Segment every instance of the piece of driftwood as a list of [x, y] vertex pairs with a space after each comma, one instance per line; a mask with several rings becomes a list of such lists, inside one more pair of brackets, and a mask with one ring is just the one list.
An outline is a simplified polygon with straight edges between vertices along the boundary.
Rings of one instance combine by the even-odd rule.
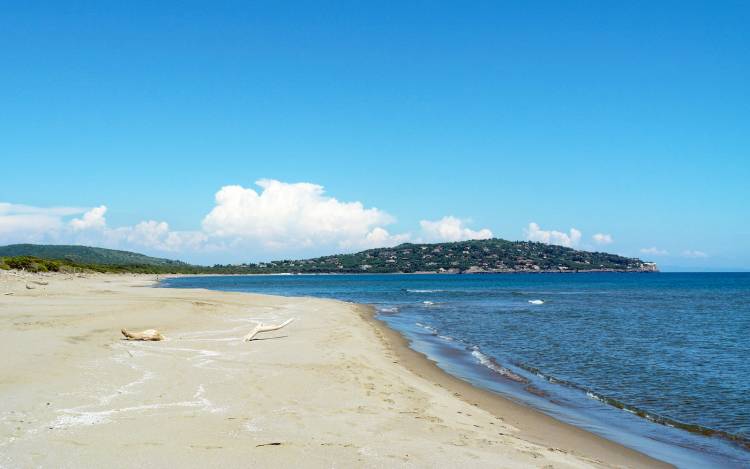
[[294, 321], [294, 318], [291, 318], [286, 321], [278, 325], [274, 325], [259, 323], [244, 337], [244, 341], [251, 341], [258, 333], [274, 331], [282, 328]]
[[125, 329], [122, 329], [121, 332], [127, 340], [152, 341], [159, 341], [164, 340], [164, 336], [157, 330], [153, 329], [149, 329], [138, 332], [130, 332]]
[[26, 289], [32, 290], [30, 289], [35, 289], [36, 287], [27, 283], [26, 285]]

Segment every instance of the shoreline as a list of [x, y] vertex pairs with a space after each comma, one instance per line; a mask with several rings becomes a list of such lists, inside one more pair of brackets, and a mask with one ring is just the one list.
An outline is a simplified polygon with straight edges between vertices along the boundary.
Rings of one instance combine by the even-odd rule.
[[[562, 421], [528, 405], [514, 401], [510, 398], [477, 386], [468, 381], [450, 374], [439, 367], [436, 362], [410, 346], [410, 341], [401, 333], [377, 317], [377, 310], [369, 304], [350, 303], [356, 306], [360, 317], [374, 329], [379, 340], [399, 358], [397, 363], [416, 375], [450, 391], [454, 396], [473, 406], [478, 407], [505, 421], [510, 422], [524, 432], [524, 437], [538, 444], [551, 446], [581, 448], [585, 450], [573, 452], [584, 458], [594, 458], [601, 462], [627, 467], [676, 467], [671, 464], [571, 424]], [[162, 277], [192, 277], [234, 275], [242, 276], [246, 274], [171, 274]], [[264, 276], [285, 276], [350, 275], [335, 273], [321, 274], [249, 274]], [[578, 273], [577, 272], [501, 272], [511, 274]], [[655, 273], [653, 272], [630, 272], [595, 271], [586, 273]], [[460, 273], [443, 273], [439, 275], [464, 275]], [[424, 273], [400, 273], [404, 275], [421, 275]], [[283, 298], [304, 298], [300, 297], [278, 295]], [[329, 301], [342, 302], [334, 298], [324, 298]], [[389, 274], [373, 273], [368, 275], [393, 275]]]
[[[74, 465], [141, 465], [155, 461], [188, 467], [204, 467], [209, 464], [326, 467], [336, 464], [361, 467], [460, 467], [665, 467], [669, 465], [454, 378], [408, 347], [405, 339], [372, 316], [372, 308], [330, 299], [291, 297], [197, 289], [154, 288], [155, 275], [0, 273], [0, 298], [0, 338], [13, 353], [0, 364], [0, 403], [0, 465], [56, 467], [62, 462]], [[245, 344], [240, 339], [255, 321], [277, 322], [290, 317], [298, 319], [287, 328]], [[148, 343], [123, 341], [119, 331], [122, 326], [135, 329], [159, 328], [168, 340]]]
[[370, 275], [374, 276], [399, 275], [413, 275], [417, 276], [428, 275], [449, 276], [470, 275], [517, 274], [530, 274], [534, 275], [543, 274], [589, 274], [593, 273], [612, 274], [624, 273], [625, 274], [659, 274], [664, 272], [657, 270], [602, 270], [539, 270], [517, 271], [513, 270], [503, 271], [471, 271], [447, 272], [427, 271], [405, 272], [364, 272], [360, 271], [344, 272], [299, 272], [255, 273], [175, 273], [153, 274], [142, 274], [138, 273], [137, 275], [157, 275], [165, 278], [174, 277], [189, 277], [242, 276], [350, 276], [348, 275], [361, 276]]
[[670, 464], [570, 424], [561, 421], [538, 410], [520, 403], [488, 390], [476, 386], [469, 382], [445, 372], [431, 359], [410, 347], [409, 340], [399, 332], [391, 328], [382, 320], [376, 317], [377, 313], [374, 307], [367, 305], [360, 305], [360, 316], [376, 330], [378, 337], [399, 359], [399, 364], [414, 374], [450, 391], [454, 396], [473, 406], [480, 408], [518, 427], [528, 440], [538, 444], [569, 448], [576, 448], [574, 454], [599, 460], [613, 465], [631, 467], [675, 467]]
[[[573, 453], [586, 458], [592, 457], [601, 462], [628, 467], [676, 467], [671, 464], [571, 424], [562, 421], [539, 410], [496, 393], [477, 386], [468, 381], [452, 375], [439, 367], [437, 363], [422, 353], [411, 348], [409, 340], [402, 334], [377, 317], [377, 310], [371, 305], [355, 303], [350, 303], [356, 305], [360, 317], [374, 329], [379, 340], [399, 358], [397, 363], [416, 375], [450, 391], [454, 396], [473, 406], [478, 407], [507, 422], [521, 429], [525, 437], [538, 444], [562, 447], [582, 448], [583, 451]], [[349, 275], [336, 273], [325, 274], [249, 274], [270, 276], [301, 275]], [[559, 272], [502, 272], [510, 274], [536, 274], [557, 273]], [[163, 277], [199, 277], [205, 275], [175, 274]], [[611, 271], [595, 271], [585, 273], [619, 273]], [[402, 273], [402, 275], [422, 275], [422, 273]], [[460, 273], [443, 273], [442, 275], [464, 275]], [[342, 302], [334, 298], [324, 298], [329, 301]], [[631, 272], [620, 273], [655, 273], [653, 272]], [[392, 275], [374, 273], [369, 275]], [[286, 298], [301, 298], [282, 296], [278, 296]], [[223, 274], [208, 274], [211, 276]]]

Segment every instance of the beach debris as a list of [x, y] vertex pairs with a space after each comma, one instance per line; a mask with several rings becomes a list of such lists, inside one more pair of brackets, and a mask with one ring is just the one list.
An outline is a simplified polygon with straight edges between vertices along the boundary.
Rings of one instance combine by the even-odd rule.
[[25, 288], [29, 290], [33, 289], [36, 289], [36, 287], [28, 283], [27, 282]]
[[271, 446], [278, 446], [282, 444], [281, 442], [271, 442], [269, 443], [260, 444], [256, 445], [256, 447]]
[[164, 340], [164, 336], [157, 330], [153, 329], [149, 329], [138, 332], [130, 332], [125, 329], [121, 329], [121, 333], [125, 336], [126, 340], [153, 341], [159, 341]]
[[545, 303], [543, 300], [538, 299], [536, 300], [530, 300], [527, 302], [533, 305], [541, 305]]
[[6, 292], [2, 294], [5, 296], [15, 295], [14, 294], [14, 292]]
[[251, 341], [258, 333], [274, 331], [282, 328], [294, 321], [294, 318], [291, 318], [281, 324], [275, 325], [259, 323], [242, 339], [245, 341]]
[[39, 285], [45, 286], [49, 284], [49, 283], [45, 281], [41, 281], [35, 280], [30, 283], [33, 283]]

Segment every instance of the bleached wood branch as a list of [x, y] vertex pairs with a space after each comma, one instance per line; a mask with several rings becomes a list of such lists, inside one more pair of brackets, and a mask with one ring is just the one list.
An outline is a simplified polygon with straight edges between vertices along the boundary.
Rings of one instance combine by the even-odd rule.
[[249, 341], [253, 339], [258, 333], [274, 331], [282, 328], [294, 321], [294, 318], [291, 318], [281, 324], [274, 325], [259, 323], [244, 337], [244, 341]]

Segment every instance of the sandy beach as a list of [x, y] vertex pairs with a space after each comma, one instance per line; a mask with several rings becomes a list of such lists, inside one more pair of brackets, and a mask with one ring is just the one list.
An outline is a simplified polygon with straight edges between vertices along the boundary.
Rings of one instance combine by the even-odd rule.
[[[175, 467], [457, 467], [570, 467], [662, 467], [663, 463], [448, 376], [408, 346], [400, 336], [375, 320], [368, 307], [331, 300], [280, 297], [201, 290], [153, 288], [155, 276], [34, 274], [0, 271], [0, 463], [0, 467]], [[278, 322], [295, 317], [293, 324], [245, 343], [241, 339], [257, 321]], [[121, 328], [135, 329], [158, 328], [167, 338], [161, 342], [122, 341]]]

